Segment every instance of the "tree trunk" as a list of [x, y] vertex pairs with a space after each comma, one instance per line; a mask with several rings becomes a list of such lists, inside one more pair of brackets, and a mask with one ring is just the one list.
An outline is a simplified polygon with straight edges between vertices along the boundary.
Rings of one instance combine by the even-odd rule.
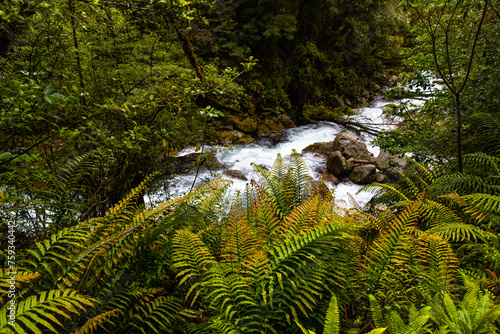
[[189, 39], [183, 31], [177, 28], [175, 29], [178, 38], [182, 45], [183, 50], [189, 61], [193, 67], [195, 71], [196, 75], [200, 80], [203, 84], [205, 80], [205, 75], [203, 70], [201, 66], [199, 64], [197, 60], [197, 58], [194, 52], [193, 47], [190, 40]]
[[456, 131], [457, 129], [457, 148], [458, 168], [460, 173], [464, 172], [463, 171], [463, 167], [462, 148], [462, 139], [461, 132], [462, 118], [461, 111], [460, 98], [460, 94], [455, 94], [456, 100], [457, 126]]
[[86, 100], [84, 95], [85, 87], [82, 70], [80, 56], [79, 52], [79, 48], [76, 31], [75, 12], [72, 1], [69, 1], [70, 15], [71, 24], [72, 28], [73, 39], [74, 45], [76, 52], [75, 51], [78, 72], [81, 91], [80, 96], [80, 102], [82, 106], [86, 106]]

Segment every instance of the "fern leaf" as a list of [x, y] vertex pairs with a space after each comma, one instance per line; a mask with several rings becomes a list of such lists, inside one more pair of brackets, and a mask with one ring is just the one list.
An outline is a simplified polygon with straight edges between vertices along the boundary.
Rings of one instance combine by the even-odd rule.
[[323, 334], [336, 334], [340, 333], [340, 322], [338, 306], [337, 298], [336, 298], [335, 294], [333, 294], [328, 307], [325, 318], [326, 318], [325, 323]]

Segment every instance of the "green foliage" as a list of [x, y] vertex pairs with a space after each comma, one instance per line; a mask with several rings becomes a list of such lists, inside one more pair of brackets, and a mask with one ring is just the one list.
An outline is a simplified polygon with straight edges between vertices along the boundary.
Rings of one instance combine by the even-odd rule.
[[[29, 249], [19, 251], [16, 255], [22, 262], [16, 277], [17, 324], [13, 327], [3, 320], [1, 330], [14, 333], [70, 330], [77, 333], [148, 332], [221, 333], [253, 332], [258, 333], [313, 333], [318, 332], [423, 333], [427, 331], [462, 333], [469, 331], [490, 332], [500, 314], [493, 295], [480, 289], [479, 283], [465, 276], [459, 280], [459, 270], [474, 270], [489, 287], [495, 289], [498, 270], [498, 229], [500, 201], [495, 193], [443, 194], [439, 192], [440, 178], [418, 163], [413, 174], [402, 175], [401, 184], [377, 188], [395, 196], [381, 196], [377, 200], [396, 201], [391, 210], [380, 205], [370, 211], [340, 209], [323, 181], [313, 184], [304, 162], [296, 152], [292, 152], [289, 165], [279, 155], [270, 172], [255, 167], [260, 176], [261, 185], [254, 181], [241, 193], [228, 197], [229, 181], [217, 179], [195, 189], [183, 197], [146, 210], [136, 203], [154, 175], [148, 178], [102, 217], [90, 219], [59, 230]], [[496, 160], [485, 155], [471, 157], [486, 178], [498, 171]], [[9, 294], [9, 270], [3, 270], [0, 291]], [[5, 320], [11, 300], [1, 297], [0, 310]], [[494, 262], [478, 266], [475, 260], [481, 256]], [[465, 287], [467, 291], [460, 302], [455, 305], [454, 299]]]
[[[496, 124], [498, 120], [495, 115], [498, 108], [498, 60], [491, 53], [491, 48], [498, 48], [499, 39], [497, 27], [499, 18], [498, 5], [495, 1], [413, 1], [400, 1], [411, 15], [410, 33], [407, 37], [409, 47], [404, 50], [405, 64], [413, 73], [409, 79], [408, 84], [415, 94], [427, 99], [424, 105], [418, 106], [404, 104], [392, 114], [398, 118], [400, 126], [396, 129], [385, 132], [378, 140], [379, 144], [395, 153], [412, 152], [419, 161], [429, 160], [450, 161], [456, 158], [458, 171], [462, 172], [463, 155], [476, 152], [498, 155]], [[430, 80], [438, 78], [443, 88], [440, 92], [432, 91]]]
[[304, 118], [307, 122], [322, 121], [336, 121], [341, 120], [347, 115], [353, 115], [354, 111], [348, 107], [341, 107], [333, 109], [329, 107], [322, 105], [317, 106], [309, 105], [305, 105], [302, 113]]

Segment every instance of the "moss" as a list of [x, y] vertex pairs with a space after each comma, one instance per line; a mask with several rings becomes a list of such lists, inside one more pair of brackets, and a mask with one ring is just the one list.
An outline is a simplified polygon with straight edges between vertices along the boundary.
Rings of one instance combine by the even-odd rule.
[[252, 117], [246, 117], [242, 122], [242, 131], [246, 133], [252, 133], [257, 131], [258, 123], [256, 119]]
[[334, 108], [321, 104], [319, 105], [304, 105], [303, 111], [303, 115], [304, 119], [308, 122], [327, 121], [334, 121], [343, 119], [347, 115], [354, 115], [356, 114], [354, 110], [346, 106]]

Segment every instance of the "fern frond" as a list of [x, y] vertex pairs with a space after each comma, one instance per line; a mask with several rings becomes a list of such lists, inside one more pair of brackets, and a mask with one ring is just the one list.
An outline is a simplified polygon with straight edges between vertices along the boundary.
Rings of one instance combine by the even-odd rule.
[[187, 230], [181, 230], [176, 232], [172, 242], [173, 244], [173, 255], [174, 261], [173, 268], [179, 270], [177, 277], [181, 279], [178, 284], [181, 285], [189, 279], [192, 278], [200, 278], [204, 276], [206, 272], [215, 262], [214, 258], [199, 236]]
[[[10, 269], [6, 268], [2, 268], [0, 271], [0, 293], [5, 295], [9, 294], [9, 290], [11, 285], [8, 280], [14, 276], [15, 278], [15, 283], [16, 289], [22, 288], [29, 283], [31, 283], [37, 280], [41, 277], [41, 274], [38, 272], [33, 273], [28, 271], [23, 271], [19, 270], [15, 271], [15, 277]], [[0, 306], [3, 305], [3, 297], [0, 297]]]
[[[364, 266], [367, 275], [366, 277], [370, 282], [371, 288], [376, 290], [379, 284], [389, 284], [393, 287], [394, 281], [404, 279], [402, 269], [410, 260], [411, 255], [409, 254], [411, 238], [407, 231], [415, 228], [419, 213], [420, 203], [416, 202], [411, 204], [393, 220], [390, 223], [370, 247], [367, 253], [367, 261]], [[401, 275], [394, 274], [401, 273]]]
[[391, 202], [408, 201], [409, 199], [400, 191], [394, 186], [387, 184], [376, 183], [372, 183], [361, 188], [357, 193], [364, 192], [368, 192], [372, 193], [379, 198], [376, 202]]
[[335, 294], [333, 294], [328, 307], [325, 317], [325, 324], [323, 332], [323, 334], [336, 334], [340, 333], [340, 322], [338, 304]]
[[315, 223], [322, 217], [318, 215], [319, 208], [321, 203], [321, 198], [318, 196], [314, 196], [316, 197], [311, 198], [305, 202], [294, 208], [286, 217], [284, 221], [279, 228], [278, 233], [283, 234], [297, 234], [303, 231], [313, 228]]
[[175, 328], [179, 326], [182, 319], [179, 315], [182, 308], [179, 302], [172, 297], [162, 296], [149, 301], [138, 304], [136, 310], [137, 310], [131, 318], [130, 325], [142, 332], [145, 332], [144, 328], [149, 328], [149, 330], [158, 333], [162, 333], [159, 331], [175, 332]]
[[87, 320], [84, 325], [74, 331], [75, 334], [87, 334], [96, 332], [100, 328], [104, 329], [104, 325], [107, 324], [115, 325], [111, 319], [111, 318], [116, 317], [120, 314], [120, 309], [115, 309], [99, 314]]
[[417, 257], [420, 267], [422, 280], [421, 281], [421, 289], [427, 296], [431, 297], [436, 293], [440, 293], [451, 289], [455, 273], [458, 267], [458, 260], [449, 243], [438, 237], [434, 236], [423, 235], [419, 238], [417, 246], [419, 251]]
[[293, 202], [294, 206], [299, 205], [312, 195], [313, 189], [313, 184], [309, 169], [299, 153], [293, 149], [290, 158], [290, 166], [288, 172], [288, 178], [290, 181], [291, 185], [290, 185], [293, 190]]
[[16, 333], [26, 333], [26, 330], [37, 333], [41, 333], [43, 328], [58, 334], [57, 327], [64, 327], [63, 322], [71, 320], [87, 312], [89, 308], [94, 308], [96, 303], [98, 303], [96, 299], [81, 295], [74, 290], [67, 289], [63, 291], [58, 290], [44, 291], [38, 296], [30, 296], [16, 304], [16, 325], [12, 327], [7, 323], [7, 308], [5, 305], [0, 311], [0, 331], [4, 331], [9, 332], [13, 330]]
[[434, 184], [431, 185], [429, 191], [437, 194], [457, 193], [463, 195], [475, 193], [495, 194], [499, 192], [500, 182], [493, 178], [485, 178], [480, 176], [469, 174], [454, 173], [439, 177]]
[[387, 327], [386, 321], [383, 315], [381, 306], [380, 305], [374, 296], [370, 294], [369, 296], [370, 308], [371, 315], [374, 323], [376, 327]]

